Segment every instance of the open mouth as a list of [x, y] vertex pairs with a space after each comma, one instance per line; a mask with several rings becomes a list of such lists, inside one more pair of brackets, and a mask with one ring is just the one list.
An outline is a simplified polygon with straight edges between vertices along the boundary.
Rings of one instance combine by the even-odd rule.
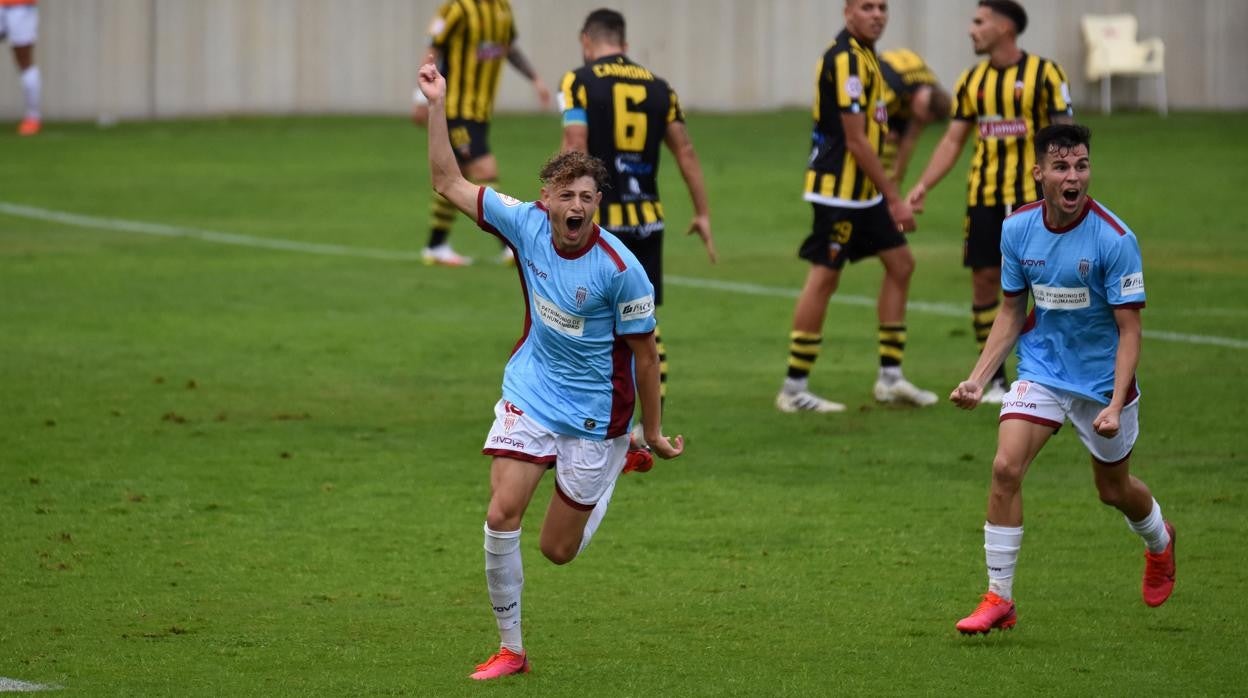
[[578, 232], [585, 220], [585, 217], [575, 216], [571, 216], [566, 219], [566, 225], [569, 232]]
[[1062, 198], [1068, 203], [1076, 203], [1079, 197], [1079, 189], [1066, 189], [1062, 191]]

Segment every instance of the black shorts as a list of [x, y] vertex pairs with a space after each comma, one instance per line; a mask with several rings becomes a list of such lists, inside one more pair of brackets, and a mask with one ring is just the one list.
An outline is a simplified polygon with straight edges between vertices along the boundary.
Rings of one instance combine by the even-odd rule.
[[801, 244], [798, 255], [814, 264], [818, 264], [839, 270], [849, 261], [853, 262], [907, 244], [904, 234], [898, 231], [885, 202], [881, 201], [873, 206], [861, 209], [837, 207], [813, 204], [814, 216], [811, 233]]
[[488, 139], [489, 123], [460, 119], [448, 119], [448, 131], [452, 147], [457, 161], [461, 166], [491, 153]]
[[661, 305], [663, 297], [662, 254], [663, 230], [658, 230], [644, 237], [612, 231], [637, 258], [654, 288], [656, 306]]
[[963, 266], [975, 269], [993, 267], [999, 268], [1001, 263], [1001, 231], [1004, 219], [1020, 205], [996, 205], [994, 206], [968, 206], [964, 224]]

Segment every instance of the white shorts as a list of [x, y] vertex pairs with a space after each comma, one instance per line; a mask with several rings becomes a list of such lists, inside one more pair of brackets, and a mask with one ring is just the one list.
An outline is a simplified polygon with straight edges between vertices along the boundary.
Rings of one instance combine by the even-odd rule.
[[499, 400], [494, 407], [495, 420], [482, 448], [482, 454], [510, 458], [553, 467], [556, 473], [556, 490], [565, 502], [577, 509], [590, 510], [610, 488], [623, 470], [630, 437], [625, 435], [603, 441], [562, 435], [550, 431], [525, 414], [513, 404], [505, 400]]
[[38, 23], [38, 13], [35, 5], [0, 6], [0, 40], [6, 39], [13, 47], [29, 46], [36, 43]]
[[1103, 463], [1116, 464], [1124, 460], [1130, 455], [1139, 432], [1138, 414], [1139, 410], [1139, 396], [1136, 392], [1121, 412], [1119, 433], [1113, 437], [1103, 437], [1092, 426], [1097, 415], [1104, 409], [1105, 405], [1030, 381], [1019, 380], [1014, 382], [1002, 402], [999, 420], [1018, 419], [1052, 427], [1056, 430], [1068, 419], [1074, 427], [1080, 439], [1092, 456]]

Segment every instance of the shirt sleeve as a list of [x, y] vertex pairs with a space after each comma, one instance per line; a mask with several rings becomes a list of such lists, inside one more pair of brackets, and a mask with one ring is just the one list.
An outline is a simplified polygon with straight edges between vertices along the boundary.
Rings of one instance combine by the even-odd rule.
[[1003, 224], [1000, 249], [1002, 257], [1000, 282], [1003, 293], [1009, 296], [1016, 296], [1026, 292], [1028, 285], [1027, 280], [1023, 275], [1017, 248], [1017, 239], [1020, 232], [1020, 225], [1017, 219], [1012, 220], [1008, 217]]
[[559, 108], [562, 113], [562, 124], [565, 128], [572, 125], [587, 126], [587, 104], [586, 89], [577, 78], [575, 71], [569, 71], [563, 77], [558, 95]]
[[429, 26], [428, 33], [431, 45], [442, 50], [450, 33], [464, 18], [463, 9], [457, 0], [451, 0], [440, 6]]
[[536, 206], [532, 203], [525, 203], [491, 188], [483, 186], [478, 189], [477, 223], [483, 230], [499, 236], [518, 249], [523, 249], [524, 235], [531, 216], [535, 214]]
[[1074, 112], [1068, 80], [1062, 68], [1054, 62], [1046, 62], [1044, 73], [1045, 88], [1047, 95], [1046, 99], [1048, 112], [1053, 115], [1073, 116]]
[[615, 335], [638, 335], [653, 332], [656, 326], [654, 292], [653, 287], [640, 264], [630, 264], [617, 278], [614, 290], [615, 314]]
[[1116, 235], [1103, 253], [1105, 293], [1107, 301], [1113, 307], [1143, 307], [1146, 302], [1142, 258], [1136, 237], [1130, 233], [1123, 235]]
[[839, 111], [843, 113], [865, 113], [868, 109], [867, 81], [873, 78], [867, 75], [867, 66], [859, 58], [853, 50], [846, 50], [835, 53], [831, 66], [827, 67], [828, 73], [827, 78], [836, 91], [836, 102]]
[[957, 120], [976, 120], [977, 116], [975, 96], [969, 93], [969, 85], [971, 70], [968, 69], [961, 74], [955, 86], [950, 117]]
[[668, 85], [669, 99], [669, 107], [666, 120], [667, 125], [676, 122], [685, 122], [685, 116], [676, 92]]

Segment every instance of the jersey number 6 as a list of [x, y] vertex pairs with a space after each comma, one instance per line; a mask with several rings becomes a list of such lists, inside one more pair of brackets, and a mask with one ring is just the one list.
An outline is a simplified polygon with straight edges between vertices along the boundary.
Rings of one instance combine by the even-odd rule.
[[646, 86], [638, 84], [616, 83], [613, 87], [614, 114], [616, 149], [622, 151], [640, 152], [644, 150], [647, 130], [647, 118], [644, 112], [634, 111], [630, 108], [642, 104], [646, 98]]

